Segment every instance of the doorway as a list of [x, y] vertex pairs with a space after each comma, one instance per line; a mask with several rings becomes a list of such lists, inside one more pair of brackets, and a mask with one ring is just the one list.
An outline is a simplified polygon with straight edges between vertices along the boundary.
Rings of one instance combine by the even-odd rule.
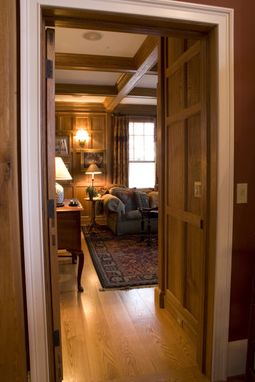
[[[155, 20], [151, 19], [151, 33], [158, 35], [159, 53], [158, 65], [160, 81], [158, 102], [160, 106], [158, 113], [158, 137], [161, 142], [158, 146], [158, 162], [160, 198], [159, 211], [159, 261], [164, 263], [159, 273], [159, 285], [158, 292], [160, 304], [170, 312], [194, 340], [199, 367], [209, 375], [208, 367], [212, 354], [207, 348], [211, 348], [210, 340], [205, 335], [213, 330], [208, 324], [213, 298], [208, 292], [209, 286], [206, 282], [206, 273], [212, 280], [214, 277], [214, 267], [208, 265], [214, 261], [206, 256], [213, 241], [209, 242], [209, 233], [214, 218], [216, 186], [208, 175], [210, 166], [215, 174], [215, 163], [211, 163], [208, 152], [214, 154], [217, 148], [208, 137], [211, 130], [215, 132], [217, 128], [216, 124], [212, 130], [207, 115], [209, 115], [209, 95], [213, 97], [209, 88], [208, 73], [209, 52], [210, 43], [207, 30], [190, 30], [174, 24], [164, 25], [164, 33], [173, 37], [161, 37], [162, 29], [153, 25]], [[143, 51], [144, 58], [133, 75], [126, 75], [124, 80], [121, 76], [116, 85], [119, 90], [117, 97], [106, 101], [106, 105], [116, 105], [125, 89], [135, 82], [137, 77], [155, 64], [155, 38], [148, 36], [147, 57]], [[99, 12], [85, 12], [78, 17], [72, 9], [67, 13], [72, 17], [72, 21], [64, 19], [65, 27], [75, 26], [75, 22], [86, 25], [90, 20], [90, 29], [101, 30], [101, 24], [97, 20], [104, 16]], [[118, 25], [121, 15], [110, 14], [105, 22], [109, 28], [119, 32], [132, 28], [132, 19], [122, 28]], [[50, 9], [42, 9], [46, 27], [52, 23], [57, 27], [63, 23], [63, 16], [55, 17]], [[146, 33], [145, 26], [141, 22], [140, 33]], [[48, 130], [52, 129], [53, 123], [48, 117]], [[106, 106], [106, 112], [115, 110]], [[208, 294], [206, 307], [204, 298]], [[139, 62], [139, 54], [134, 58]], [[209, 199], [209, 189], [211, 189], [211, 199]], [[118, 85], [124, 81], [124, 86]], [[215, 54], [210, 57], [213, 61]]]
[[[223, 165], [223, 167], [224, 167], [224, 166]], [[228, 226], [229, 228], [229, 225]]]

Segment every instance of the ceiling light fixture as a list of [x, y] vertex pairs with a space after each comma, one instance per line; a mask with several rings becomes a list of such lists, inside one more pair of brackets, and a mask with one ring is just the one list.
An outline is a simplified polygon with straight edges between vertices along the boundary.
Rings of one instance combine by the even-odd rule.
[[102, 34], [98, 32], [94, 31], [89, 31], [91, 32], [87, 32], [83, 34], [83, 38], [90, 41], [97, 41], [102, 39]]

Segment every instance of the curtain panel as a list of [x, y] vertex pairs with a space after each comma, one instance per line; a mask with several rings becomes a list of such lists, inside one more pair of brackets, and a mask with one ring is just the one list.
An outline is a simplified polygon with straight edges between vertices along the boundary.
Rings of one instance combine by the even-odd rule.
[[113, 183], [123, 185], [128, 187], [128, 171], [129, 161], [128, 163], [129, 157], [129, 143], [128, 130], [129, 118], [126, 116], [113, 116], [112, 121], [114, 137], [113, 154]]

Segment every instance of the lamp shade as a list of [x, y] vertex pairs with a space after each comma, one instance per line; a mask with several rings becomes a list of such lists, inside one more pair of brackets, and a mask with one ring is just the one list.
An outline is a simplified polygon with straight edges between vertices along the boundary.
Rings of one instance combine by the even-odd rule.
[[55, 157], [55, 176], [56, 180], [71, 180], [72, 178], [68, 170], [61, 157]]
[[102, 172], [95, 163], [91, 163], [88, 168], [86, 172], [86, 174], [101, 174]]

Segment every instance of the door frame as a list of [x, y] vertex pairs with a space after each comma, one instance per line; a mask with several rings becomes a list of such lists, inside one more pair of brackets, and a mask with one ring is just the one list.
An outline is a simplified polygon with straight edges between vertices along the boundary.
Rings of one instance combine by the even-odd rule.
[[234, 33], [233, 10], [219, 7], [184, 3], [170, 0], [135, 0], [76, 0], [75, 4], [68, 0], [20, 0], [21, 34], [21, 159], [23, 224], [28, 320], [31, 372], [31, 381], [49, 381], [48, 369], [47, 318], [46, 312], [45, 283], [43, 256], [43, 221], [41, 208], [42, 202], [41, 168], [40, 101], [41, 94], [40, 83], [40, 21], [41, 6], [62, 7], [112, 12], [112, 7], [118, 13], [146, 16], [156, 16], [171, 20], [204, 23], [217, 28], [217, 68], [218, 72], [217, 81], [218, 104], [217, 169], [217, 191], [216, 244], [213, 336], [212, 381], [226, 380], [227, 371], [227, 360], [230, 296], [233, 210], [234, 136], [234, 80], [233, 37]]

